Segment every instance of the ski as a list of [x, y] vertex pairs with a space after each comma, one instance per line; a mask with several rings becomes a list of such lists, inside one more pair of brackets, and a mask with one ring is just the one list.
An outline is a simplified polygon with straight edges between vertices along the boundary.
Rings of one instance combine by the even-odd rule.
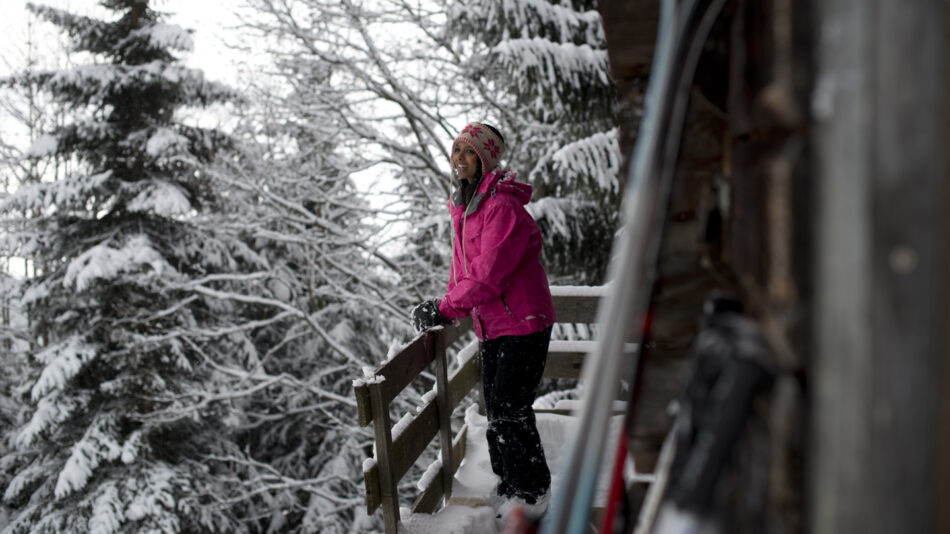
[[[615, 450], [612, 445], [606, 443], [612, 402], [617, 396], [621, 376], [627, 375], [633, 385], [637, 364], [628, 372], [624, 346], [629, 341], [639, 342], [657, 272], [657, 264], [672, 188], [675, 167], [692, 80], [704, 42], [726, 0], [662, 0], [657, 41], [640, 130], [629, 171], [623, 209], [625, 225], [614, 242], [615, 257], [611, 263], [608, 279], [612, 289], [597, 309], [601, 337], [581, 377], [585, 393], [579, 412], [579, 425], [560, 481], [552, 497], [551, 507], [542, 523], [541, 534], [583, 534], [587, 531], [599, 470], [605, 450]], [[629, 332], [634, 324], [639, 331]]]

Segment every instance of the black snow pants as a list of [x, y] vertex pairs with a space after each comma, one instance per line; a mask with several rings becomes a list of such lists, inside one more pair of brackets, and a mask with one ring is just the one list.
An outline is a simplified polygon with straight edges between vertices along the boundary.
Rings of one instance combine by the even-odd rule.
[[484, 393], [488, 422], [487, 437], [492, 469], [501, 479], [498, 489], [498, 494], [507, 497], [519, 497], [532, 504], [549, 489], [551, 478], [537, 429], [535, 416], [532, 406], [544, 369], [551, 333], [549, 327], [539, 332], [522, 336], [504, 336], [481, 343], [480, 349], [482, 358]]

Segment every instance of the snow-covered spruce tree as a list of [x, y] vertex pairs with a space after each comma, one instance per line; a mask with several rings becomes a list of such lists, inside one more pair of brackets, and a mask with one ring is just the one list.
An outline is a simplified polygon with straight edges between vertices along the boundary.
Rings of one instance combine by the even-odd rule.
[[489, 82], [498, 98], [490, 101], [512, 148], [508, 158], [511, 166], [535, 186], [534, 202], [530, 207], [545, 234], [544, 262], [554, 283], [595, 283], [603, 281], [613, 230], [618, 222], [620, 153], [618, 149], [615, 88], [609, 76], [605, 38], [595, 0], [454, 0], [450, 11], [449, 28], [460, 54], [467, 58], [467, 76], [473, 81]]
[[64, 125], [38, 138], [29, 151], [33, 157], [74, 158], [73, 172], [24, 185], [0, 204], [9, 237], [3, 255], [34, 258], [35, 272], [27, 279], [21, 300], [30, 318], [34, 347], [25, 363], [29, 377], [18, 393], [31, 406], [28, 416], [11, 434], [15, 449], [0, 459], [0, 466], [9, 476], [2, 499], [12, 513], [5, 532], [224, 532], [241, 530], [230, 508], [215, 501], [229, 475], [206, 458], [232, 452], [222, 425], [224, 395], [217, 390], [216, 370], [231, 359], [235, 343], [226, 334], [242, 310], [214, 294], [241, 282], [236, 273], [261, 270], [263, 261], [243, 243], [204, 224], [220, 202], [202, 170], [226, 139], [223, 134], [176, 121], [176, 110], [182, 106], [198, 106], [235, 97], [228, 88], [204, 80], [201, 72], [181, 66], [173, 53], [191, 48], [190, 34], [163, 22], [146, 0], [104, 0], [102, 6], [115, 14], [114, 20], [99, 20], [41, 6], [29, 8], [66, 31], [90, 61], [68, 70], [33, 73], [27, 78], [71, 109]]

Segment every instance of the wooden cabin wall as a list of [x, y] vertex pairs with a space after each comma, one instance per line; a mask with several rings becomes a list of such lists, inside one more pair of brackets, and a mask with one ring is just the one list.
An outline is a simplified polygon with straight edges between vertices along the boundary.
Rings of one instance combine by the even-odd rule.
[[905, 2], [828, 0], [821, 3], [816, 25], [821, 28], [816, 105], [819, 190], [816, 217], [821, 229], [816, 247], [815, 350], [813, 370], [814, 438], [810, 448], [812, 532], [947, 532], [948, 446], [947, 439], [948, 339], [948, 220], [948, 62], [950, 25], [947, 2], [915, 0]]
[[[812, 228], [808, 217], [813, 181], [808, 130], [811, 63], [810, 13], [806, 2], [788, 0], [738, 1], [731, 2], [713, 30], [699, 65], [687, 115], [670, 212], [662, 249], [651, 333], [644, 346], [640, 377], [642, 390], [635, 408], [636, 423], [631, 448], [638, 471], [652, 471], [660, 443], [671, 423], [666, 406], [682, 391], [689, 363], [689, 347], [697, 331], [703, 302], [714, 290], [736, 295], [765, 331], [776, 352], [775, 367], [782, 372], [772, 400], [758, 408], [748, 438], [740, 447], [757, 461], [740, 464], [739, 471], [729, 482], [738, 501], [752, 488], [750, 481], [767, 481], [754, 489], [766, 494], [764, 509], [749, 512], [736, 504], [735, 527], [766, 523], [770, 532], [801, 532], [803, 524], [804, 369], [809, 337], [807, 315], [811, 284], [810, 255]], [[656, 33], [658, 1], [601, 1], [611, 67], [621, 98], [621, 149], [628, 156], [632, 150]]]
[[[950, 3], [933, 0], [855, 2], [851, 0], [732, 0], [702, 59], [690, 105], [654, 307], [657, 321], [644, 352], [644, 403], [637, 408], [636, 463], [647, 471], [667, 420], [661, 410], [680, 388], [702, 296], [713, 287], [736, 293], [772, 343], [780, 378], [770, 402], [758, 409], [746, 446], [752, 451], [755, 439], [768, 441], [764, 464], [741, 466], [749, 472], [731, 481], [738, 492], [764, 469], [768, 484], [764, 525], [767, 532], [950, 532], [950, 292], [950, 187], [948, 177], [950, 150]], [[657, 0], [601, 1], [612, 72], [620, 88], [621, 148], [626, 156], [632, 151], [656, 34]], [[715, 212], [722, 224], [711, 230], [709, 213]]]
[[731, 197], [724, 234], [726, 256], [723, 261], [734, 274], [743, 303], [762, 328], [773, 349], [778, 380], [768, 405], [759, 408], [754, 423], [765, 429], [762, 435], [749, 439], [767, 439], [770, 451], [762, 457], [766, 465], [750, 466], [737, 476], [753, 479], [764, 475], [768, 479], [763, 520], [769, 533], [801, 533], [805, 527], [806, 454], [808, 365], [811, 346], [811, 298], [813, 294], [812, 263], [815, 231], [813, 213], [815, 178], [810, 127], [814, 43], [812, 3], [789, 0], [748, 1], [735, 2], [731, 31], [728, 105], [730, 155], [726, 173]]
[[611, 75], [617, 86], [618, 101], [619, 139], [621, 153], [624, 157], [621, 172], [621, 183], [625, 182], [630, 155], [635, 144], [640, 114], [655, 47], [659, 9], [659, 0], [601, 0], [598, 4], [604, 27]]

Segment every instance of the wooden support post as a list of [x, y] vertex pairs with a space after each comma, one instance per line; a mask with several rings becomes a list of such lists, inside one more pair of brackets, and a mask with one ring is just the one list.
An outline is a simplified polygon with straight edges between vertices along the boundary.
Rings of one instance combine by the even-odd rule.
[[818, 229], [816, 268], [814, 378], [811, 382], [813, 419], [811, 459], [810, 533], [840, 533], [938, 532], [938, 459], [947, 452], [939, 450], [939, 397], [947, 387], [940, 373], [947, 350], [943, 333], [949, 323], [943, 298], [948, 283], [947, 246], [947, 166], [945, 149], [948, 131], [943, 111], [950, 74], [947, 69], [948, 3], [916, 0], [911, 2], [830, 0], [820, 3], [818, 26], [825, 30], [819, 52], [819, 91], [819, 106]]
[[453, 475], [453, 445], [451, 423], [452, 405], [450, 401], [445, 335], [444, 329], [428, 333], [431, 348], [434, 352], [437, 386], [437, 401], [439, 422], [443, 485], [445, 502], [447, 502], [451, 495]]
[[394, 473], [392, 457], [392, 444], [391, 423], [388, 404], [390, 400], [385, 397], [382, 383], [372, 383], [369, 387], [373, 415], [376, 449], [376, 459], [378, 467], [381, 501], [381, 506], [383, 511], [384, 525], [386, 534], [397, 534], [400, 517], [397, 487], [397, 482], [394, 478]]

